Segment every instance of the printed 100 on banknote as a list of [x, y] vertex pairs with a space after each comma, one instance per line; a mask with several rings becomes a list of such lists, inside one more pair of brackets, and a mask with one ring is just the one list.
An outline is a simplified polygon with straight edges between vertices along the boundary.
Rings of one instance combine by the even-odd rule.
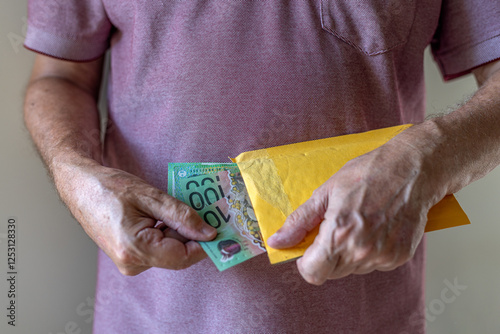
[[213, 241], [199, 242], [220, 271], [224, 270], [265, 252], [258, 224], [239, 170], [236, 164], [171, 163], [169, 163], [169, 183], [168, 188], [169, 194], [179, 199], [196, 210], [199, 215], [209, 224], [217, 229], [218, 235]]

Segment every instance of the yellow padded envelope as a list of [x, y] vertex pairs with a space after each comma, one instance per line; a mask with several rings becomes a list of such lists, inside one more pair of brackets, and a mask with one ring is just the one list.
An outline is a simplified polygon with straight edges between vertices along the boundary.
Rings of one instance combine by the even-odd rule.
[[[267, 239], [283, 225], [287, 216], [296, 209], [310, 197], [313, 191], [325, 182], [349, 160], [366, 153], [380, 146], [411, 125], [403, 125], [366, 132], [298, 143], [242, 153], [233, 160], [238, 165], [246, 185], [261, 231], [271, 263], [277, 263], [293, 259], [302, 256], [307, 248], [313, 241], [318, 232], [319, 227], [309, 233], [301, 243], [291, 248], [280, 250], [274, 249], [267, 246]], [[449, 195], [433, 207], [428, 214], [428, 220], [425, 232], [456, 226], [470, 224], [469, 220], [453, 195]]]

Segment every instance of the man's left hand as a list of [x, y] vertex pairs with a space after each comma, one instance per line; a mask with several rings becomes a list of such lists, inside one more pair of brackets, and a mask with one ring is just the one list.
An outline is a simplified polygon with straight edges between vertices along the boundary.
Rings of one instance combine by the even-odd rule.
[[378, 149], [350, 161], [312, 194], [309, 199], [288, 217], [282, 228], [267, 240], [269, 246], [275, 248], [287, 248], [298, 244], [306, 234], [319, 224], [319, 233], [312, 244], [297, 262], [299, 271], [306, 281], [312, 284], [320, 285], [329, 279], [336, 279], [352, 274], [364, 274], [376, 270], [387, 271], [395, 269], [411, 259], [423, 236], [428, 211], [440, 198], [441, 189], [436, 189], [430, 177], [429, 168], [424, 155], [405, 141], [396, 137]]

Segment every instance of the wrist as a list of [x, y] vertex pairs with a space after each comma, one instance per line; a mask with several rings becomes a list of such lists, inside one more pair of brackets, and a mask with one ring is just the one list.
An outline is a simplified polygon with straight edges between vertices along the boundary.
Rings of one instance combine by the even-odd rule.
[[450, 174], [447, 168], [448, 163], [443, 153], [447, 141], [447, 137], [440, 127], [433, 120], [429, 120], [413, 126], [407, 129], [395, 137], [387, 143], [396, 154], [396, 157], [400, 160], [400, 164], [413, 171], [416, 175], [415, 184], [420, 193], [420, 197], [432, 206], [437, 203], [445, 196], [450, 193]]
[[86, 187], [85, 183], [86, 175], [90, 176], [94, 172], [88, 172], [91, 170], [98, 170], [101, 168], [105, 168], [100, 162], [90, 157], [73, 152], [69, 152], [65, 153], [61, 153], [53, 157], [49, 166], [49, 170], [54, 182], [56, 188], [60, 195], [62, 200], [70, 207], [69, 203], [74, 196], [77, 196], [78, 190], [84, 190]]

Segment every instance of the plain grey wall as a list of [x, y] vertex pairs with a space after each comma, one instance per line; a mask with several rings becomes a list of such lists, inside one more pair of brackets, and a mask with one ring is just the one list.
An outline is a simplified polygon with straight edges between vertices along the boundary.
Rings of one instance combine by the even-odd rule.
[[[2, 107], [0, 117], [0, 278], [0, 333], [90, 333], [96, 270], [96, 247], [60, 202], [37, 155], [33, 149], [22, 121], [22, 105], [24, 90], [34, 56], [22, 48], [22, 39], [25, 33], [26, 13], [26, 0], [14, 1], [2, 0], [0, 7], [0, 99]], [[500, 234], [500, 204], [500, 170], [496, 169], [492, 174], [461, 191], [457, 197], [472, 221], [470, 226], [428, 233], [427, 297], [429, 333], [498, 333], [500, 329], [500, 318], [497, 314], [500, 309], [500, 264], [497, 256], [500, 252], [500, 243], [496, 242]], [[475, 82], [470, 76], [444, 85], [427, 53], [426, 58], [426, 73], [428, 80], [428, 109], [430, 113], [442, 111], [460, 101], [475, 90]], [[7, 220], [11, 215], [17, 218], [17, 315], [15, 328], [7, 325], [6, 310], [7, 299], [6, 264], [6, 246]], [[445, 289], [455, 282], [466, 287], [456, 293]]]

